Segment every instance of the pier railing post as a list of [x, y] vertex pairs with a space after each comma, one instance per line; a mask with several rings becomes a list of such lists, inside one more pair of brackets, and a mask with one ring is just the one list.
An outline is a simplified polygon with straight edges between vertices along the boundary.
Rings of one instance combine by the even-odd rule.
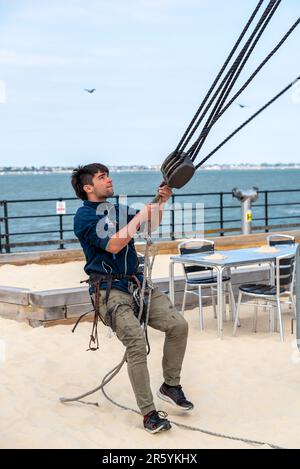
[[[59, 208], [59, 212], [63, 212], [61, 213], [59, 213], [59, 227], [60, 241], [60, 245], [59, 249], [65, 249], [63, 241], [64, 237], [63, 219], [63, 213], [66, 213], [65, 212], [65, 205], [64, 207], [60, 206]], [[59, 202], [63, 202], [63, 198], [58, 198]]]
[[269, 223], [268, 210], [268, 191], [265, 191], [265, 208], [264, 206], [265, 212], [265, 232], [269, 232], [269, 229], [267, 228]]
[[[60, 238], [61, 242], [63, 240], [64, 233], [63, 226], [63, 215], [59, 215], [59, 223], [60, 227], [59, 225]], [[63, 242], [60, 243], [60, 249], [64, 249], [64, 245]]]
[[223, 210], [224, 206], [223, 205], [223, 196], [224, 196], [223, 192], [220, 192], [220, 231], [220, 236], [224, 236], [224, 232], [222, 231], [224, 227], [224, 223]]

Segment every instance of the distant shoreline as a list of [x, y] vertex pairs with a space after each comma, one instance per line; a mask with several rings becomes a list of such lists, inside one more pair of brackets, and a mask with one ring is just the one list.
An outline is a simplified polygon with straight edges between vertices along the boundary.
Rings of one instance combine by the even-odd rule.
[[[250, 165], [245, 164], [241, 165], [212, 165], [201, 168], [202, 171], [248, 171], [277, 170], [300, 170], [300, 164], [281, 164], [269, 165], [265, 164], [259, 165]], [[0, 176], [11, 175], [27, 175], [62, 174], [70, 174], [73, 170], [73, 168], [46, 167], [38, 168], [19, 168], [15, 167], [11, 168], [2, 167], [0, 170]], [[125, 173], [148, 172], [160, 172], [160, 166], [146, 167], [140, 167], [136, 166], [130, 167], [125, 167], [108, 167], [112, 173]]]

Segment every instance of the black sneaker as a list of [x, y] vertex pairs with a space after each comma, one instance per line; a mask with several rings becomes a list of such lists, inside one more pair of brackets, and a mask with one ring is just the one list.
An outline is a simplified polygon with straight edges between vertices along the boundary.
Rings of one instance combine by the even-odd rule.
[[146, 415], [144, 417], [144, 428], [149, 432], [154, 434], [163, 431], [171, 429], [171, 425], [169, 421], [165, 418], [167, 417], [167, 412], [153, 410]]
[[164, 400], [181, 409], [187, 411], [193, 409], [194, 405], [189, 401], [186, 398], [182, 389], [181, 385], [174, 386], [170, 387], [167, 387], [164, 382], [157, 393], [157, 396], [163, 400]]

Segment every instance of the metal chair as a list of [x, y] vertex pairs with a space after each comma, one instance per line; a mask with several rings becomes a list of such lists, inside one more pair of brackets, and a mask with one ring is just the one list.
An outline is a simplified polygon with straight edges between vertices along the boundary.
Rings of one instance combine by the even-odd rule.
[[[215, 297], [217, 296], [216, 290], [217, 282], [217, 277], [213, 274], [213, 268], [190, 265], [188, 263], [183, 265], [185, 279], [185, 283], [182, 307], [182, 314], [184, 315], [187, 294], [194, 294], [199, 296], [199, 318], [200, 330], [204, 330], [204, 321], [202, 301], [203, 298], [211, 297], [214, 311], [214, 317], [217, 318]], [[180, 255], [186, 254], [190, 254], [214, 252], [214, 242], [210, 240], [192, 238], [194, 239], [182, 241], [178, 246], [178, 251]], [[224, 293], [223, 300], [225, 303], [225, 296], [228, 295], [229, 299], [230, 313], [230, 317], [233, 322], [235, 315], [235, 301], [232, 288], [230, 274], [230, 273], [223, 276], [223, 284], [225, 288]], [[202, 289], [204, 289], [209, 287], [211, 291], [210, 295], [202, 295]], [[224, 319], [226, 319], [226, 309], [224, 306]], [[203, 274], [200, 276], [195, 276], [195, 274], [199, 274]]]
[[[283, 255], [276, 258], [275, 273], [275, 281], [272, 285], [266, 284], [244, 284], [239, 286], [239, 293], [234, 326], [233, 335], [237, 334], [236, 333], [239, 317], [240, 308], [241, 304], [246, 304], [249, 306], [255, 306], [253, 325], [253, 331], [256, 332], [257, 324], [257, 312], [258, 306], [273, 308], [275, 304], [277, 308], [277, 314], [279, 323], [280, 337], [281, 341], [284, 341], [284, 334], [282, 320], [281, 304], [283, 304], [282, 297], [287, 294], [291, 295], [291, 287], [294, 282], [294, 277], [295, 255]], [[256, 303], [242, 302], [243, 295], [253, 298], [262, 299], [267, 303]]]

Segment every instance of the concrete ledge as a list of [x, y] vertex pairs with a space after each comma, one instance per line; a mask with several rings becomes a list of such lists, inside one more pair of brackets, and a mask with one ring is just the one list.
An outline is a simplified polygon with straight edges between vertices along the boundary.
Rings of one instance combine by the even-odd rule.
[[64, 319], [66, 316], [66, 308], [64, 307], [40, 308], [29, 305], [27, 306], [9, 303], [0, 302], [0, 316], [4, 318], [17, 320], [23, 322], [29, 322], [29, 320], [37, 320], [41, 322], [46, 320], [55, 319]]
[[90, 297], [88, 291], [88, 286], [83, 286], [85, 287], [80, 287], [64, 289], [57, 289], [41, 291], [35, 291], [29, 293], [29, 304], [36, 305], [42, 307], [52, 307], [70, 305], [81, 304], [90, 302]]
[[91, 311], [93, 308], [91, 301], [88, 302], [88, 303], [73, 305], [68, 305], [66, 308], [66, 317], [69, 318], [77, 318], [83, 314], [84, 314]]
[[30, 289], [21, 288], [5, 286], [1, 286], [0, 289], [0, 302], [11, 303], [21, 305], [29, 305], [29, 297]]

